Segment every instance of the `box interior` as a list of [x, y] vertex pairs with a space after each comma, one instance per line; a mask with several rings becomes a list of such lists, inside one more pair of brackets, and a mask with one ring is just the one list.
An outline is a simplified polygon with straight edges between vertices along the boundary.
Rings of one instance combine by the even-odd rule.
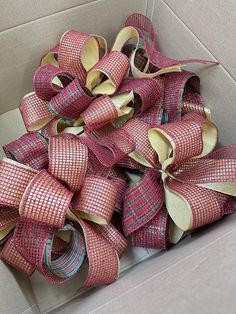
[[[194, 57], [218, 60], [221, 64], [217, 66], [196, 66], [186, 68], [197, 72], [201, 79], [203, 96], [206, 104], [213, 112], [213, 121], [218, 125], [220, 136], [220, 143], [225, 145], [235, 143], [236, 90], [235, 86], [236, 68], [233, 58], [235, 47], [234, 41], [236, 12], [233, 0], [226, 3], [220, 0], [212, 1], [194, 1], [154, 0], [85, 0], [47, 1], [43, 0], [33, 3], [29, 0], [23, 0], [18, 3], [12, 0], [0, 5], [0, 62], [1, 66], [0, 77], [0, 145], [10, 142], [26, 132], [17, 108], [23, 95], [33, 90], [32, 83], [33, 74], [37, 67], [41, 56], [57, 43], [62, 33], [71, 28], [86, 32], [96, 33], [105, 36], [110, 44], [128, 14], [135, 12], [146, 14], [153, 20], [156, 28], [160, 50], [171, 57], [181, 59]], [[194, 312], [195, 304], [202, 308], [202, 313], [207, 302], [213, 302], [214, 313], [219, 313], [224, 304], [228, 304], [229, 314], [235, 307], [234, 298], [223, 291], [233, 291], [236, 281], [229, 273], [235, 263], [236, 255], [233, 239], [236, 231], [235, 224], [236, 215], [232, 215], [215, 224], [198, 231], [167, 252], [159, 252], [143, 249], [129, 249], [122, 261], [122, 277], [114, 284], [105, 288], [94, 289], [64, 305], [62, 304], [84, 292], [78, 290], [81, 279], [76, 277], [66, 286], [57, 287], [47, 284], [37, 273], [29, 280], [0, 261], [0, 286], [1, 294], [0, 303], [1, 313], [30, 313], [47, 312], [61, 305], [53, 313], [91, 313], [130, 313], [135, 306], [137, 313], [155, 312], [157, 306], [166, 313], [185, 313]], [[182, 296], [191, 302], [187, 304]], [[215, 19], [210, 18], [214, 15]]]

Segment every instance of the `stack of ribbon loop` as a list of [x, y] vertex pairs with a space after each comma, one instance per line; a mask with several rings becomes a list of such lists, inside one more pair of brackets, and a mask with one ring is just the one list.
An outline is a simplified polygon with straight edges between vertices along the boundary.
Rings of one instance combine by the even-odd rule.
[[[83, 263], [86, 253], [90, 267], [85, 285], [109, 284], [117, 278], [119, 269], [119, 259], [127, 245], [127, 241], [123, 237], [112, 225], [111, 221], [120, 188], [113, 180], [96, 174], [92, 175], [87, 174], [88, 162], [88, 148], [75, 135], [64, 135], [60, 134], [49, 138], [49, 162], [48, 171], [44, 169], [39, 171], [9, 159], [4, 159], [1, 163], [1, 182], [4, 187], [1, 191], [0, 200], [2, 206], [14, 209], [15, 220], [7, 218], [11, 226], [18, 222], [13, 235], [8, 241], [1, 254], [2, 259], [12, 264], [11, 255], [7, 254], [8, 246], [17, 251], [14, 255], [20, 254], [19, 266], [14, 259], [15, 267], [23, 270], [22, 262], [32, 269], [36, 269], [44, 275], [49, 282], [60, 283], [68, 279], [76, 273]], [[107, 277], [100, 271], [100, 267], [111, 270]], [[94, 224], [102, 225], [97, 229]], [[98, 246], [94, 248], [96, 242]]]
[[233, 199], [236, 195], [236, 145], [214, 150], [217, 143], [217, 127], [210, 121], [211, 111], [205, 107], [199, 89], [199, 79], [195, 74], [182, 70], [182, 65], [189, 62], [217, 63], [213, 61], [197, 60], [174, 60], [160, 54], [153, 26], [148, 18], [139, 14], [133, 14], [126, 19], [125, 26], [117, 35], [110, 52], [103, 37], [70, 30], [63, 35], [59, 43], [44, 56], [34, 76], [34, 91], [23, 98], [20, 105], [20, 111], [28, 133], [3, 147], [6, 157], [0, 163], [0, 243], [3, 247], [0, 256], [7, 263], [30, 276], [36, 269], [51, 283], [63, 283], [81, 270], [88, 273], [83, 286], [97, 286], [111, 283], [118, 278], [120, 260], [128, 244], [126, 237], [130, 239], [131, 245], [148, 248], [165, 249], [171, 244], [179, 242], [185, 231], [192, 230], [220, 219], [224, 215], [234, 212]]

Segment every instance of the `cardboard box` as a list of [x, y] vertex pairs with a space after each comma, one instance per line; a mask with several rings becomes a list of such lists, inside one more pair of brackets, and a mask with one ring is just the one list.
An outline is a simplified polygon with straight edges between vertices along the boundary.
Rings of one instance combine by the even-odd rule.
[[[200, 75], [202, 84], [202, 93], [206, 103], [214, 111], [213, 119], [219, 127], [220, 141], [223, 145], [235, 143], [236, 91], [235, 85], [236, 71], [234, 56], [235, 49], [236, 5], [234, 0], [185, 1], [164, 0], [68, 0], [34, 1], [26, 0], [18, 1], [10, 0], [0, 4], [0, 124], [0, 145], [8, 143], [25, 132], [17, 106], [23, 95], [32, 90], [32, 78], [41, 56], [52, 46], [57, 43], [62, 33], [66, 30], [72, 28], [82, 31], [101, 34], [111, 43], [125, 18], [129, 13], [138, 12], [149, 15], [155, 24], [161, 51], [174, 58], [186, 58], [195, 57], [218, 60], [222, 65], [211, 67], [199, 66], [191, 68]], [[92, 290], [78, 296], [79, 281], [77, 277], [66, 284], [58, 287], [47, 284], [40, 276], [35, 273], [30, 281], [0, 261], [0, 313], [4, 314], [49, 312], [56, 313], [179, 313], [235, 313], [236, 301], [234, 294], [236, 283], [236, 248], [235, 244], [236, 228], [236, 216], [232, 215], [215, 224], [201, 229], [185, 239], [179, 244], [166, 252], [142, 249], [130, 249], [122, 260], [122, 273], [119, 280], [110, 286]]]

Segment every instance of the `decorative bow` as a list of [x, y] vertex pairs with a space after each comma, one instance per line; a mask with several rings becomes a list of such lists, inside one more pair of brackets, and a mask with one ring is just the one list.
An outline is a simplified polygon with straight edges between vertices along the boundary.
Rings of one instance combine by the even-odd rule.
[[[88, 155], [88, 148], [74, 135], [59, 135], [50, 138], [49, 149], [49, 164], [48, 171], [44, 170], [39, 171], [9, 159], [4, 159], [0, 165], [0, 177], [2, 189], [0, 193], [1, 213], [6, 212], [10, 216], [4, 218], [7, 226], [3, 231], [2, 238], [16, 225], [13, 237], [9, 239], [1, 254], [1, 258], [17, 268], [31, 274], [35, 268], [43, 274], [50, 282], [61, 283], [70, 278], [79, 270], [87, 254], [89, 265], [88, 277], [84, 283], [85, 287], [111, 283], [117, 278], [119, 270], [119, 258], [123, 253], [128, 243], [110, 222], [115, 208], [117, 198], [126, 186], [124, 180], [118, 178], [114, 180], [94, 174], [89, 164], [91, 161]], [[19, 207], [19, 214], [16, 213]], [[68, 219], [74, 223], [69, 223]]]
[[[156, 167], [161, 174], [161, 183], [159, 174], [154, 170], [148, 171], [141, 180], [128, 189], [124, 197], [123, 228], [126, 235], [131, 234], [133, 245], [160, 248], [165, 248], [168, 240], [173, 243], [177, 243], [185, 231], [194, 229], [218, 220], [232, 209], [231, 196], [236, 196], [236, 145], [213, 151], [217, 141], [217, 129], [213, 123], [196, 113], [189, 113], [184, 115], [182, 121], [174, 122], [147, 130], [150, 143], [157, 154], [161, 167]], [[171, 216], [172, 222], [167, 223], [167, 213]], [[141, 160], [143, 164], [143, 155]]]

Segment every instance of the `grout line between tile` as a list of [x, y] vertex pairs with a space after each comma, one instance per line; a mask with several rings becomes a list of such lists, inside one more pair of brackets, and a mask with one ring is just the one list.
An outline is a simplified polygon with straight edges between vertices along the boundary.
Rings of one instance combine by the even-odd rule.
[[[188, 26], [175, 12], [165, 1], [166, 0], [158, 0], [160, 1], [164, 4], [169, 11], [184, 25], [192, 34], [205, 48], [214, 58], [214, 59], [218, 61], [218, 60], [214, 54], [208, 49], [201, 40]], [[236, 83], [236, 81], [234, 77], [232, 75], [225, 67], [221, 62], [220, 64], [224, 70], [225, 70], [232, 80]]]

